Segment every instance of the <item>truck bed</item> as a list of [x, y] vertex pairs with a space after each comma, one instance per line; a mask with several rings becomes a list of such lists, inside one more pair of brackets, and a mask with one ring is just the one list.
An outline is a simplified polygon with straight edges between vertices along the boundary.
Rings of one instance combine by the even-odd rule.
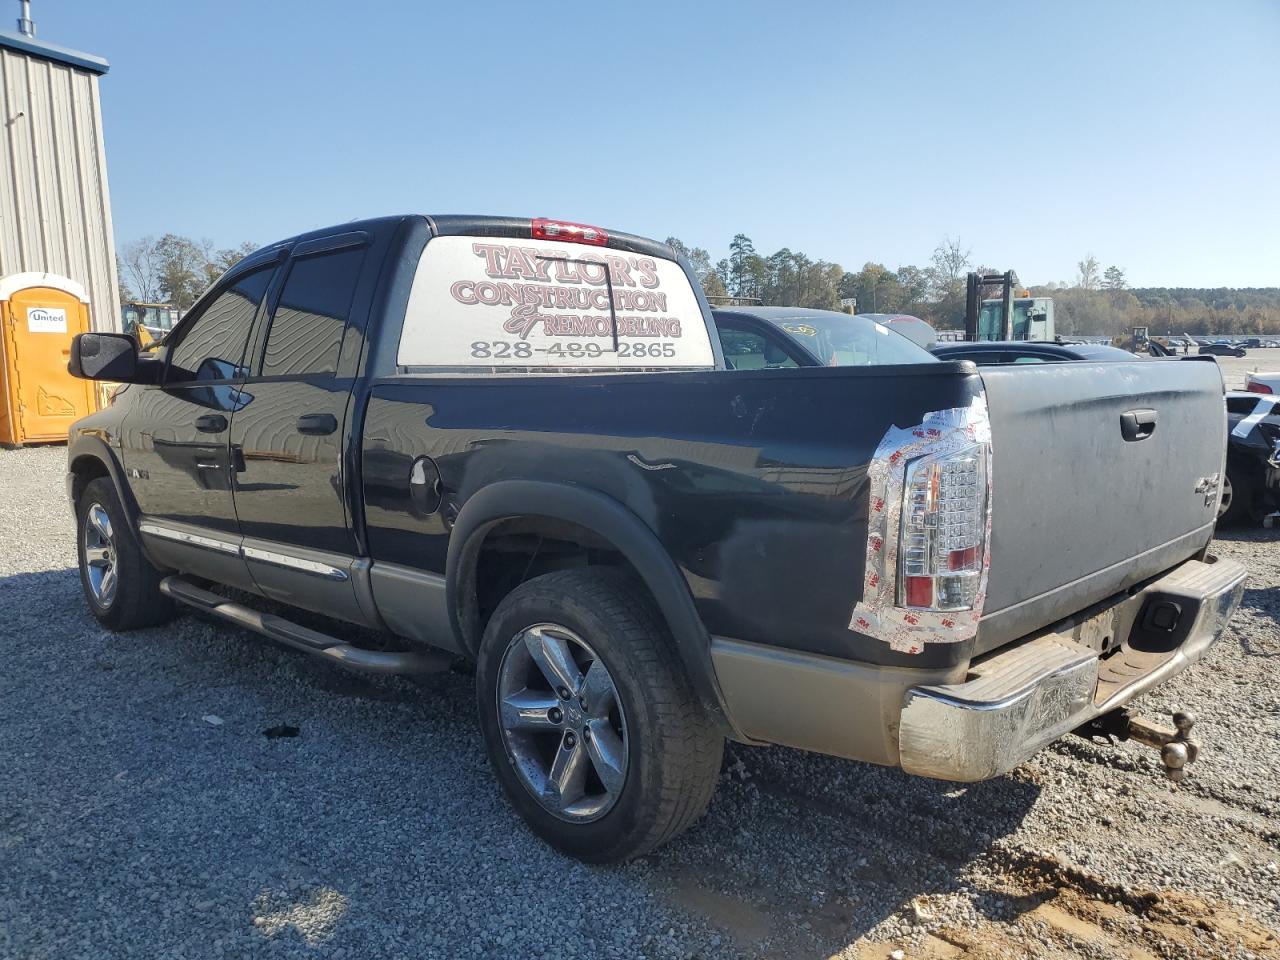
[[[588, 486], [625, 504], [656, 534], [679, 568], [710, 634], [878, 664], [925, 667], [956, 663], [1048, 625], [1197, 554], [1211, 538], [1215, 501], [1196, 486], [1222, 469], [1225, 429], [1219, 373], [1211, 362], [1137, 362], [1023, 366], [982, 372], [969, 363], [691, 373], [457, 378], [411, 374], [381, 380], [373, 386], [364, 433], [368, 536], [373, 558], [444, 574], [449, 528], [438, 516], [416, 519], [403, 513], [408, 464], [418, 452], [435, 457], [446, 496], [456, 510], [487, 483], [514, 478]], [[885, 431], [919, 425], [929, 412], [966, 406], [985, 388], [993, 432], [992, 531], [988, 601], [976, 643], [930, 643], [915, 655], [892, 650], [885, 642], [850, 629], [851, 610], [861, 598], [868, 533], [868, 466]], [[1153, 435], [1131, 442], [1120, 436], [1123, 412], [1155, 409]]]

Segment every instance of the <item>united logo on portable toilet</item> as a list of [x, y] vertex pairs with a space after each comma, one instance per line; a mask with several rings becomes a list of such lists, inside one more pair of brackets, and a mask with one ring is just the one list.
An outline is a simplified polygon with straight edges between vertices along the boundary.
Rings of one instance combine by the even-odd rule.
[[27, 307], [27, 325], [29, 333], [54, 333], [65, 334], [67, 330], [67, 318], [65, 309], [42, 307]]

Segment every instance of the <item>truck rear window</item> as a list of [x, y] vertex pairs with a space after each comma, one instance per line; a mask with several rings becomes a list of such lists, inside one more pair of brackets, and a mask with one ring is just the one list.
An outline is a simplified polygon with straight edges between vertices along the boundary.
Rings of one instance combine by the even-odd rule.
[[399, 366], [441, 368], [600, 369], [713, 368], [714, 354], [697, 297], [684, 271], [673, 261], [604, 248], [533, 239], [444, 236], [431, 239], [423, 251], [410, 294], [397, 357]]

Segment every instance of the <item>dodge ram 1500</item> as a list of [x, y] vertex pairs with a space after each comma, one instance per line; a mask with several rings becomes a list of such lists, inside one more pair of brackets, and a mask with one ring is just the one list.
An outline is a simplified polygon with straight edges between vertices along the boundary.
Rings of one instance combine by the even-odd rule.
[[[833, 365], [803, 366], [751, 346], [751, 328], [718, 334], [691, 268], [667, 245], [607, 229], [546, 219], [403, 215], [316, 231], [256, 251], [220, 278], [158, 346], [142, 351], [127, 335], [83, 334], [72, 345], [72, 373], [124, 384], [108, 407], [78, 422], [69, 441], [68, 491], [76, 513], [81, 579], [91, 613], [110, 630], [160, 624], [179, 603], [354, 669], [407, 674], [432, 668], [441, 651], [475, 661], [480, 729], [497, 777], [515, 809], [548, 841], [583, 860], [616, 861], [650, 850], [688, 827], [705, 809], [716, 785], [724, 740], [782, 744], [964, 782], [1000, 775], [1055, 738], [1105, 716], [1199, 658], [1221, 633], [1242, 592], [1243, 568], [1208, 555], [1226, 446], [1222, 379], [1212, 362], [1073, 363], [1031, 370], [942, 361], [871, 320], [834, 330], [800, 312], [783, 326]], [[385, 633], [392, 642], [364, 646], [345, 636], [342, 621]], [[289, 606], [325, 616], [329, 631], [289, 619]]]

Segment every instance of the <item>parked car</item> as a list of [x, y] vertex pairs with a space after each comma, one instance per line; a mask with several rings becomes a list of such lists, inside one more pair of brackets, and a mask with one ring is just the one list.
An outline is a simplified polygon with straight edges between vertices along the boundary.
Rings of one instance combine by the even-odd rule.
[[933, 355], [945, 360], [970, 360], [981, 365], [1013, 363], [1038, 363], [1086, 360], [1103, 361], [1131, 361], [1143, 358], [1118, 347], [1091, 343], [1063, 343], [1020, 341], [995, 341], [991, 342], [966, 342], [939, 344], [932, 348]]
[[935, 358], [914, 339], [880, 321], [881, 315], [851, 315], [833, 311], [763, 306], [713, 309], [713, 316], [729, 370], [823, 366], [871, 366], [929, 363]]
[[911, 315], [899, 314], [862, 314], [860, 315], [884, 325], [894, 332], [903, 336], [925, 349], [931, 349], [938, 341], [938, 334], [932, 325], [920, 318]]
[[[1218, 369], [1208, 364], [1062, 364], [1049, 397], [1038, 372], [941, 361], [882, 325], [846, 315], [793, 311], [759, 350], [739, 341], [727, 356], [690, 267], [668, 244], [576, 223], [511, 218], [405, 216], [345, 224], [276, 243], [245, 258], [214, 284], [156, 350], [142, 355], [131, 337], [97, 332], [73, 340], [70, 368], [80, 376], [128, 383], [111, 406], [76, 423], [69, 444], [68, 491], [75, 507], [80, 576], [89, 610], [116, 631], [164, 622], [178, 603], [355, 670], [408, 673], [432, 668], [432, 649], [474, 660], [482, 738], [505, 795], [538, 835], [582, 860], [615, 861], [650, 851], [698, 820], [718, 782], [724, 739], [783, 744], [963, 782], [999, 775], [1063, 733], [1104, 717], [1193, 663], [1218, 639], [1242, 592], [1244, 568], [1209, 556], [1225, 427]], [[364, 646], [338, 623], [324, 631], [231, 593], [230, 588], [382, 632], [386, 641]], [[1162, 754], [1175, 772], [1193, 753], [1184, 743]], [[788, 365], [802, 350], [837, 367]]]
[[1252, 372], [1247, 375], [1245, 391], [1263, 394], [1280, 394], [1280, 371], [1272, 372]]
[[1228, 446], [1219, 522], [1228, 523], [1254, 520], [1280, 509], [1280, 397], [1261, 395], [1255, 392], [1229, 392], [1226, 396], [1228, 423]]
[[1198, 351], [1199, 354], [1204, 355], [1242, 357], [1246, 356], [1245, 348], [1222, 342], [1201, 344]]

